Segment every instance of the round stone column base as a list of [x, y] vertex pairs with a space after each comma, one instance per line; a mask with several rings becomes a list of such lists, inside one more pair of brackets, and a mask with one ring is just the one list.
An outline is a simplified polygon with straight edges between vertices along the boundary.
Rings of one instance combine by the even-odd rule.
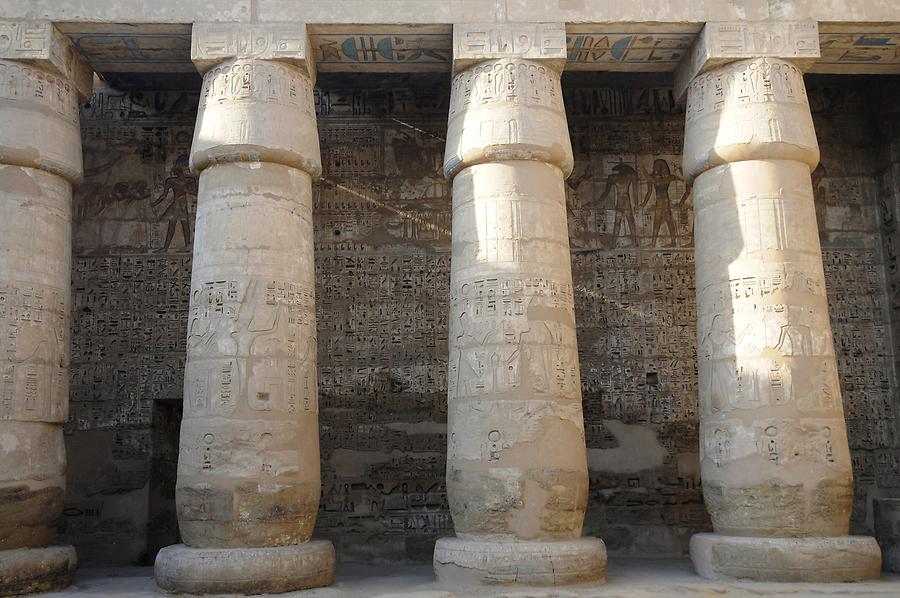
[[848, 582], [879, 579], [881, 566], [881, 551], [875, 539], [867, 536], [853, 536], [786, 538], [732, 536], [712, 533], [703, 533], [692, 536], [690, 544], [690, 554], [697, 573], [704, 578], [715, 580], [742, 580], [781, 582]]
[[440, 582], [463, 584], [511, 585], [516, 584], [542, 586], [554, 586], [604, 582], [607, 557], [605, 545], [599, 538], [582, 538], [577, 540], [552, 542], [515, 542], [503, 543], [460, 539], [455, 537], [440, 538], [435, 545], [433, 561], [435, 572]]
[[182, 544], [169, 546], [159, 551], [155, 563], [155, 578], [158, 587], [165, 592], [196, 594], [243, 594], [247, 595], [281, 593], [331, 585], [335, 568], [335, 551], [331, 541], [314, 540], [305, 544], [277, 547], [213, 549], [209, 548], [193, 548]]
[[58, 545], [44, 548], [35, 548], [0, 551], [0, 596], [8, 596], [61, 590], [70, 585], [75, 574], [77, 559], [74, 547], [66, 545]]

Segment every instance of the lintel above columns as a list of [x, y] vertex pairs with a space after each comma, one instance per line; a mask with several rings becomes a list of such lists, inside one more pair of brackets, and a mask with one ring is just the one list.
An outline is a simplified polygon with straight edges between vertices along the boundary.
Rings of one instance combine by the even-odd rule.
[[561, 73], [565, 66], [567, 57], [565, 23], [556, 23], [487, 23], [457, 24], [453, 26], [453, 45], [452, 72], [454, 76], [460, 72], [480, 62], [508, 58], [522, 59], [544, 64]]
[[49, 20], [0, 20], [0, 59], [12, 60], [36, 66], [67, 79], [74, 87], [83, 101], [87, 101], [91, 99], [93, 82], [93, 71], [81, 57], [69, 39], [64, 35]]
[[694, 42], [691, 50], [683, 59], [675, 73], [675, 96], [680, 101], [684, 101], [691, 81], [698, 75], [730, 62], [751, 58], [778, 58], [790, 62], [803, 72], [807, 71], [821, 55], [819, 42], [818, 23], [814, 21], [777, 21], [753, 22], [742, 21], [738, 22], [710, 22], [706, 24]]
[[290, 23], [286, 24], [274, 23], [253, 24], [235, 23], [194, 23], [192, 33], [191, 58], [197, 69], [202, 74], [224, 61], [236, 59], [253, 59], [277, 61], [297, 66], [314, 81], [316, 77], [315, 63], [305, 23]]

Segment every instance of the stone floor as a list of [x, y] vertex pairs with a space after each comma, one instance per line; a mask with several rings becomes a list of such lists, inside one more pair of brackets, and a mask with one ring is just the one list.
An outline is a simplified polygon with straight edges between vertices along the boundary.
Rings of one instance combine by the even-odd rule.
[[[284, 598], [456, 598], [467, 596], [486, 596], [518, 598], [576, 598], [603, 597], [641, 598], [651, 596], [679, 596], [703, 598], [766, 596], [811, 597], [900, 597], [900, 575], [885, 574], [881, 581], [853, 584], [798, 584], [742, 582], [730, 583], [709, 582], [695, 576], [688, 560], [640, 559], [612, 559], [609, 564], [609, 575], [606, 585], [565, 589], [498, 589], [490, 591], [462, 591], [458, 589], [442, 587], [434, 581], [431, 567], [426, 564], [386, 564], [380, 565], [344, 564], [339, 567], [335, 583], [329, 588], [278, 595]], [[46, 594], [46, 598], [146, 598], [159, 595], [156, 591], [151, 568], [123, 568], [119, 569], [80, 569], [74, 585], [64, 592]]]

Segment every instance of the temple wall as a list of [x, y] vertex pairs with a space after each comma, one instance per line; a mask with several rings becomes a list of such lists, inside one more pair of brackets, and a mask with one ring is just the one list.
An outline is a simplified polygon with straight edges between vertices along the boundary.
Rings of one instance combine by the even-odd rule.
[[[441, 173], [450, 91], [444, 75], [376, 77], [322, 75], [316, 101], [324, 176], [314, 187], [322, 495], [316, 536], [333, 540], [341, 558], [429, 559], [434, 540], [453, 531], [445, 491], [450, 191]], [[685, 554], [690, 534], [709, 529], [699, 481], [695, 303], [691, 199], [679, 171], [685, 118], [666, 87], [643, 87], [641, 78], [586, 75], [565, 75], [563, 85], [576, 164], [567, 192], [590, 487], [585, 534], [602, 537], [613, 554]], [[177, 541], [173, 495], [191, 267], [190, 233], [196, 199], [196, 180], [185, 171], [197, 105], [196, 92], [150, 91], [122, 93], [97, 85], [93, 102], [81, 111], [86, 181], [75, 190], [70, 423], [66, 424], [69, 487], [61, 540], [74, 544], [84, 565], [149, 563], [159, 547]], [[871, 528], [871, 497], [900, 493], [893, 344], [900, 328], [897, 220], [900, 210], [900, 149], [882, 142], [900, 127], [896, 111], [890, 128], [876, 126], [872, 83], [868, 80], [811, 78], [808, 82], [823, 160], [813, 177], [832, 320], [856, 479], [855, 532]]]
[[[91, 104], [82, 110], [82, 135], [85, 151], [85, 182], [76, 189], [74, 216], [71, 418], [65, 429], [69, 454], [68, 489], [62, 534], [78, 547], [82, 563], [119, 565], [147, 561], [147, 545], [158, 548], [176, 541], [173, 493], [177, 457], [191, 269], [191, 246], [185, 239], [182, 221], [190, 232], [196, 203], [196, 181], [187, 171], [187, 159], [196, 116], [197, 94], [176, 92], [121, 92], [98, 85]], [[166, 244], [170, 226], [174, 234]]]
[[880, 157], [891, 136], [879, 115], [879, 82], [877, 78], [858, 78], [855, 86], [842, 86], [840, 78], [812, 77], [810, 87], [810, 100], [821, 151], [821, 163], [812, 176], [832, 326], [853, 467], [855, 492], [851, 524], [851, 533], [872, 533], [872, 498], [897, 495], [900, 490], [900, 452], [897, 448], [898, 402], [895, 372], [896, 335], [891, 329], [900, 323], [898, 310], [891, 313], [887, 282], [891, 276], [896, 277], [896, 258], [891, 275], [891, 259], [884, 249], [889, 235], [883, 235], [885, 212], [881, 208], [886, 194], [893, 196], [897, 188], [893, 183], [886, 189], [882, 181], [885, 165]]

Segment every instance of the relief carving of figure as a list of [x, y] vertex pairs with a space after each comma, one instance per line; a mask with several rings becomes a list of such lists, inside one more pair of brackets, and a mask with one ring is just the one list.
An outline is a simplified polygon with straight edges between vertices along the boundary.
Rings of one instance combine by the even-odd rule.
[[614, 172], [607, 177], [607, 186], [599, 198], [602, 203], [611, 192], [615, 191], [614, 207], [615, 217], [612, 235], [613, 246], [623, 222], [627, 224], [633, 247], [638, 247], [636, 224], [634, 214], [634, 206], [635, 202], [634, 195], [638, 185], [638, 172], [631, 166], [621, 162], [612, 167]]
[[[653, 165], [652, 172], [645, 172], [650, 181], [647, 191], [639, 209], [643, 208], [649, 201], [655, 190], [655, 206], [651, 247], [655, 247], [661, 226], [664, 222], [668, 230], [670, 241], [665, 247], [677, 247], [676, 236], [677, 232], [669, 195], [669, 189], [673, 181], [683, 181], [682, 177], [672, 173], [668, 163], [663, 159], [655, 159]], [[678, 202], [679, 207], [683, 204], [690, 192], [688, 186]]]
[[712, 318], [709, 331], [700, 341], [699, 353], [707, 362], [706, 373], [707, 394], [711, 399], [712, 410], [717, 412], [727, 407], [730, 403], [730, 397], [734, 390], [735, 368], [733, 360], [723, 358], [734, 354], [736, 344], [733, 327], [727, 322], [724, 316], [718, 314]]
[[184, 155], [180, 155], [176, 160], [172, 170], [171, 176], [166, 179], [163, 190], [159, 197], [152, 203], [153, 208], [165, 201], [172, 191], [172, 200], [160, 217], [160, 221], [167, 220], [167, 232], [164, 246], [157, 251], [166, 252], [170, 247], [175, 234], [177, 223], [181, 224], [185, 247], [189, 247], [192, 242], [191, 198], [197, 195], [197, 180], [189, 173], [188, 158]]

